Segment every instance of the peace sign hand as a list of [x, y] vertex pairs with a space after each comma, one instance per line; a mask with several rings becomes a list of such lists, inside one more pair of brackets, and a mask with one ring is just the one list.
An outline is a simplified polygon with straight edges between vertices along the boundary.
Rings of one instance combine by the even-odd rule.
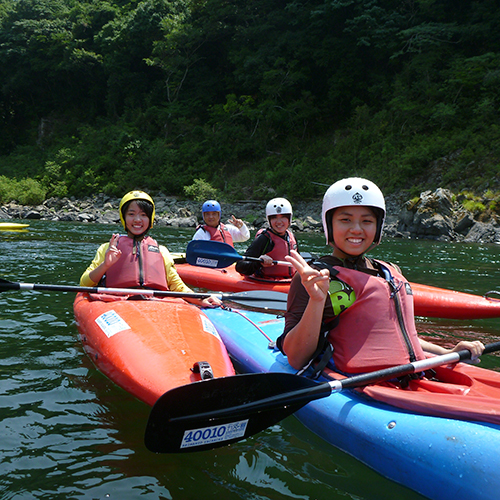
[[115, 263], [118, 261], [122, 254], [121, 250], [117, 249], [118, 238], [119, 240], [119, 234], [113, 234], [110, 240], [109, 246], [106, 252], [105, 257], [105, 263], [107, 268], [111, 267]]
[[241, 219], [237, 219], [234, 215], [231, 215], [231, 218], [227, 221], [231, 224], [240, 229], [243, 225], [244, 224], [242, 220]]
[[303, 285], [306, 289], [312, 301], [324, 302], [327, 296], [329, 290], [330, 272], [326, 269], [318, 270], [311, 267], [298, 252], [292, 250], [289, 256], [284, 257], [286, 260], [292, 263], [300, 277]]

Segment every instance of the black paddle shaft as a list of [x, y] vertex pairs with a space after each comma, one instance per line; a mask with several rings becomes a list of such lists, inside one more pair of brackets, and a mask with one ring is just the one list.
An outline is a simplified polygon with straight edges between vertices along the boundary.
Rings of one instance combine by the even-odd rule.
[[203, 299], [214, 295], [218, 297], [222, 300], [227, 300], [250, 307], [264, 309], [280, 311], [286, 310], [287, 294], [275, 291], [257, 290], [233, 293], [199, 293], [179, 292], [145, 289], [128, 289], [97, 287], [84, 287], [68, 285], [36, 284], [11, 282], [0, 278], [0, 292], [8, 290], [30, 290], [60, 292], [83, 292], [100, 294], [139, 295], [159, 297], [190, 298]]

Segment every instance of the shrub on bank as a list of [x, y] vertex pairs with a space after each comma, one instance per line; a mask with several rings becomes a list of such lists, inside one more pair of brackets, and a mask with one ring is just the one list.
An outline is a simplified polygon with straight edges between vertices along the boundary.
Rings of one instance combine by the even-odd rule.
[[47, 194], [46, 190], [38, 181], [29, 178], [20, 180], [10, 179], [4, 176], [0, 176], [0, 203], [5, 204], [14, 201], [22, 205], [40, 205], [45, 199]]
[[209, 199], [215, 199], [219, 198], [217, 190], [209, 183], [204, 179], [195, 179], [193, 184], [184, 187], [184, 192], [187, 197], [199, 202], [203, 202]]

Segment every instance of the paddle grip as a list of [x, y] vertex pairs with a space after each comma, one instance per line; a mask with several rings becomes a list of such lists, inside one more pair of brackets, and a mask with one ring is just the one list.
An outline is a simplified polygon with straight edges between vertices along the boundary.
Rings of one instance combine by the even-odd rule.
[[[291, 262], [283, 261], [278, 261], [274, 260], [271, 262], [275, 265], [282, 265], [290, 267], [293, 267], [293, 264], [289, 263]], [[244, 260], [257, 261], [262, 262], [262, 260], [261, 258], [245, 256], [241, 259]]]
[[500, 350], [500, 342], [494, 342], [496, 343], [491, 343], [486, 345], [484, 350], [482, 354], [486, 354]]
[[[486, 354], [494, 352], [500, 350], [500, 342], [494, 342], [496, 343], [491, 343], [486, 345], [484, 349], [482, 354]], [[466, 360], [471, 359], [471, 353], [468, 349], [463, 349], [463, 350], [456, 352], [459, 357], [459, 361], [463, 361]]]

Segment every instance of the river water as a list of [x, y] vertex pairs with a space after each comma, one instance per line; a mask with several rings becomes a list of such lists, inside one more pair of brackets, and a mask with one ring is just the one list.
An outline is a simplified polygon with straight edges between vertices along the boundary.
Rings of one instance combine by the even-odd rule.
[[[114, 499], [119, 500], [148, 499], [301, 499], [418, 500], [421, 496], [376, 474], [353, 458], [325, 443], [292, 417], [245, 441], [217, 450], [178, 455], [156, 455], [148, 452], [143, 443], [143, 433], [150, 408], [126, 393], [97, 371], [79, 343], [72, 311], [73, 293], [5, 291], [0, 296], [0, 499]], [[74, 285], [92, 258], [98, 245], [108, 239], [112, 231], [119, 231], [118, 226], [32, 221], [29, 230], [21, 232], [0, 232], [0, 278], [18, 282]], [[407, 278], [411, 281], [480, 294], [499, 288], [500, 246], [437, 243], [424, 241], [386, 240], [372, 255], [399, 264]], [[444, 345], [453, 344], [460, 339], [480, 339], [487, 343], [500, 340], [500, 319], [467, 321], [418, 319], [418, 330], [430, 333], [432, 340]], [[155, 228], [151, 235], [174, 252], [183, 251], [192, 234], [190, 230]], [[321, 235], [299, 235], [301, 250], [321, 254], [326, 251]], [[500, 371], [500, 356], [483, 356], [482, 366]], [[242, 253], [246, 245], [240, 244], [235, 247]]]

